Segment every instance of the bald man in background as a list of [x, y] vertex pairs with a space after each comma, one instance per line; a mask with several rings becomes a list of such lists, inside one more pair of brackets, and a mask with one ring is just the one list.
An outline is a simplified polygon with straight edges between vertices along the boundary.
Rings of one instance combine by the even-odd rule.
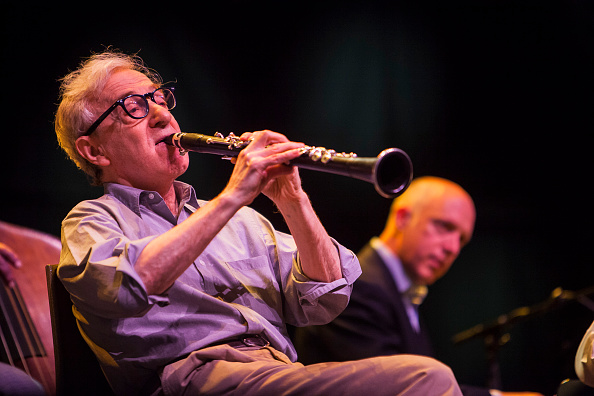
[[[414, 180], [406, 191], [394, 200], [385, 228], [379, 237], [374, 237], [358, 254], [363, 273], [355, 283], [349, 305], [335, 320], [327, 325], [295, 329], [295, 344], [301, 361], [306, 364], [328, 361], [340, 361], [395, 354], [410, 354], [434, 356], [428, 332], [417, 309], [427, 293], [427, 288], [446, 274], [464, 246], [470, 241], [473, 233], [476, 215], [473, 200], [464, 189], [452, 181], [435, 177], [422, 177]], [[468, 386], [461, 386], [464, 395], [509, 395], [516, 394]]]

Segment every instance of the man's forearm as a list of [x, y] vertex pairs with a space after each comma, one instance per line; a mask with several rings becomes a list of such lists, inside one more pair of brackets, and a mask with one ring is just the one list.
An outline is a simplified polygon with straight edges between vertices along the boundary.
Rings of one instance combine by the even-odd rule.
[[297, 200], [293, 200], [277, 205], [286, 222], [298, 248], [303, 272], [308, 277], [313, 280], [324, 282], [331, 282], [341, 278], [342, 274], [339, 257], [337, 250], [317, 216], [306, 194], [302, 193], [301, 197]]
[[212, 240], [241, 206], [232, 204], [232, 197], [222, 194], [200, 208], [186, 220], [153, 240], [145, 247], [138, 259], [135, 269], [145, 284], [148, 294], [160, 294], [169, 288], [173, 283], [206, 248]]

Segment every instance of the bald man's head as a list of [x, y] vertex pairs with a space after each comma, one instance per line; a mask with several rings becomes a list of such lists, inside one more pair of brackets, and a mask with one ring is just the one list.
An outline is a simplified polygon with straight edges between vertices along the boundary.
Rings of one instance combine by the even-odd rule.
[[405, 192], [394, 200], [385, 228], [379, 238], [400, 258], [406, 272], [414, 283], [430, 285], [447, 273], [462, 248], [469, 242], [473, 232], [476, 215], [473, 201], [469, 194], [457, 184], [445, 179], [434, 177], [422, 177], [414, 180]]

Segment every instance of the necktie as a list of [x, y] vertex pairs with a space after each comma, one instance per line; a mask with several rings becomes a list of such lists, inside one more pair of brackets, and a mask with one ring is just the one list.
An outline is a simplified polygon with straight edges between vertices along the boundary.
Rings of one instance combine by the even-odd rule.
[[406, 294], [414, 306], [417, 307], [422, 303], [426, 296], [428, 291], [427, 286], [423, 285], [412, 285], [406, 292]]

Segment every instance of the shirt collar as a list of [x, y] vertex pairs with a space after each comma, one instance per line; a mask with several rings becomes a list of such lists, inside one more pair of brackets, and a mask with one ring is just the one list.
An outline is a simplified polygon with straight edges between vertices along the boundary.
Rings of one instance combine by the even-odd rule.
[[[414, 285], [404, 270], [401, 261], [378, 237], [373, 237], [370, 242], [371, 247], [376, 251], [385, 263], [395, 282], [398, 290], [401, 294], [405, 294], [409, 299], [415, 299], [414, 304], [419, 305], [425, 299], [427, 292], [427, 287], [423, 285]], [[418, 290], [419, 288], [423, 291]]]
[[405, 272], [400, 259], [395, 255], [392, 252], [378, 237], [374, 237], [370, 242], [372, 247], [380, 256], [385, 263], [393, 278], [398, 288], [399, 292], [403, 293], [407, 291], [412, 284], [412, 282]]
[[[160, 194], [154, 191], [144, 190], [115, 183], [104, 183], [104, 193], [113, 196], [122, 203], [139, 216], [141, 216], [140, 207], [141, 203], [141, 199], [143, 196], [153, 194], [160, 197]], [[189, 205], [194, 208], [198, 208], [199, 206], [194, 188], [188, 184], [180, 181], [174, 181], [174, 189], [178, 198], [183, 205]]]

